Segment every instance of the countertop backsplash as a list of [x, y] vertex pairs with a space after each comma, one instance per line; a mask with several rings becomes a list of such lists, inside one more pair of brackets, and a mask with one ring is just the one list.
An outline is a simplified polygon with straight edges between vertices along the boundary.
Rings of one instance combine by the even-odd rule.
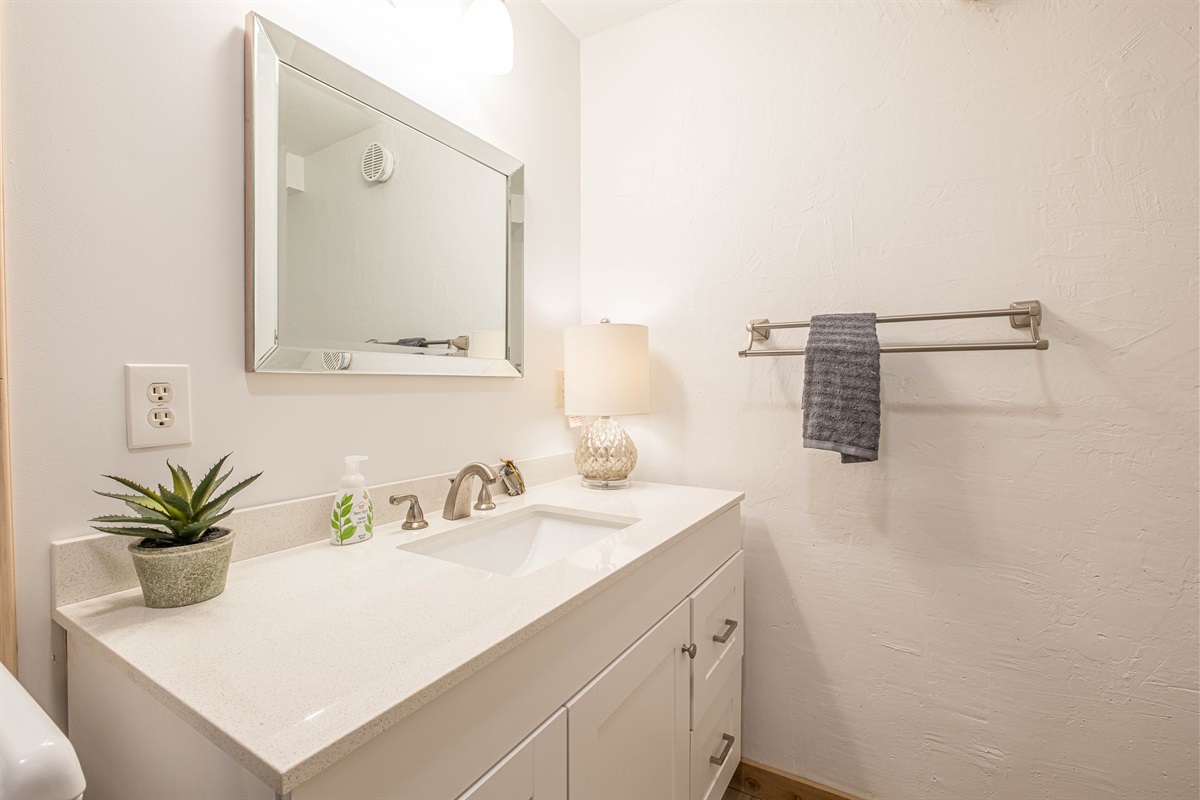
[[[131, 538], [106, 534], [95, 534], [51, 542], [52, 600], [55, 608], [139, 586], [138, 579], [127, 550]], [[236, 562], [315, 542], [327, 537], [329, 510], [332, 493], [240, 509], [230, 517], [228, 525], [240, 532], [234, 546], [232, 560]], [[401, 520], [407, 507], [393, 507], [386, 500], [392, 494], [417, 494], [427, 515], [438, 514], [445, 500], [453, 472], [370, 486], [375, 508], [375, 526]], [[572, 453], [560, 453], [516, 462], [529, 487], [575, 474]]]

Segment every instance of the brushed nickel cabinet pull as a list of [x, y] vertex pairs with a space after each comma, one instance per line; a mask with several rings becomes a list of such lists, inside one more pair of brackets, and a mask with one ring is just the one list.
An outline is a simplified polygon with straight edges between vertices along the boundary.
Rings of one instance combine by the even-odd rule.
[[728, 734], [721, 734], [724, 741], [724, 745], [722, 751], [719, 756], [710, 756], [710, 763], [720, 766], [723, 766], [730, 752], [735, 741], [735, 737]]
[[734, 631], [738, 626], [738, 622], [731, 619], [726, 619], [725, 623], [728, 627], [724, 633], [720, 635], [715, 635], [712, 637], [714, 642], [723, 644], [727, 642]]
[[695, 659], [697, 652], [697, 647], [695, 643], [688, 645], [682, 646], [682, 652], [688, 654], [691, 659]]

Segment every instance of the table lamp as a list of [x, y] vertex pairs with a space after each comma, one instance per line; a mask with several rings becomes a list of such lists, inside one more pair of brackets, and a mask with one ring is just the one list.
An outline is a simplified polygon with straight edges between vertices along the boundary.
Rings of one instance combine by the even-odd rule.
[[564, 332], [564, 412], [570, 416], [592, 416], [597, 418], [584, 432], [575, 453], [575, 463], [585, 487], [600, 489], [617, 489], [630, 486], [629, 475], [637, 464], [637, 449], [629, 436], [612, 417], [622, 415], [647, 413], [649, 409], [649, 367], [648, 328], [641, 325], [611, 323], [604, 318], [600, 324], [569, 327]]

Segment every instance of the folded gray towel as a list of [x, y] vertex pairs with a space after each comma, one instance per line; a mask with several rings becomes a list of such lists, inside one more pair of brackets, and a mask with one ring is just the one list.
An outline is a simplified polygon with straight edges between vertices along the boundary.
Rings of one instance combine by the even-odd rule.
[[415, 347], [422, 348], [427, 346], [427, 339], [423, 337], [410, 338], [400, 339], [394, 342], [388, 343], [398, 346]]
[[875, 313], [814, 315], [806, 345], [803, 397], [803, 443], [805, 447], [829, 450], [841, 453], [842, 463], [877, 461], [880, 429], [880, 395], [879, 348]]

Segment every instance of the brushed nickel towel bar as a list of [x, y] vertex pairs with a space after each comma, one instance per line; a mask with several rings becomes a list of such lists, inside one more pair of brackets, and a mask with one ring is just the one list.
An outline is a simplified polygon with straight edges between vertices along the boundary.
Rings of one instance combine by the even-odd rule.
[[[944, 344], [889, 345], [880, 347], [881, 353], [1007, 350], [1048, 350], [1049, 342], [1040, 336], [1041, 308], [1040, 301], [1017, 301], [1005, 309], [884, 316], [877, 317], [877, 323], [931, 321], [996, 317], [1008, 317], [1011, 326], [1016, 329], [1028, 328], [1031, 340], [1015, 342], [968, 342]], [[753, 345], [769, 340], [771, 330], [810, 327], [811, 320], [773, 323], [766, 319], [756, 319], [748, 323], [749, 340], [746, 348], [737, 354], [741, 357], [782, 356], [796, 356], [805, 354], [805, 348], [794, 349], [755, 350]]]

